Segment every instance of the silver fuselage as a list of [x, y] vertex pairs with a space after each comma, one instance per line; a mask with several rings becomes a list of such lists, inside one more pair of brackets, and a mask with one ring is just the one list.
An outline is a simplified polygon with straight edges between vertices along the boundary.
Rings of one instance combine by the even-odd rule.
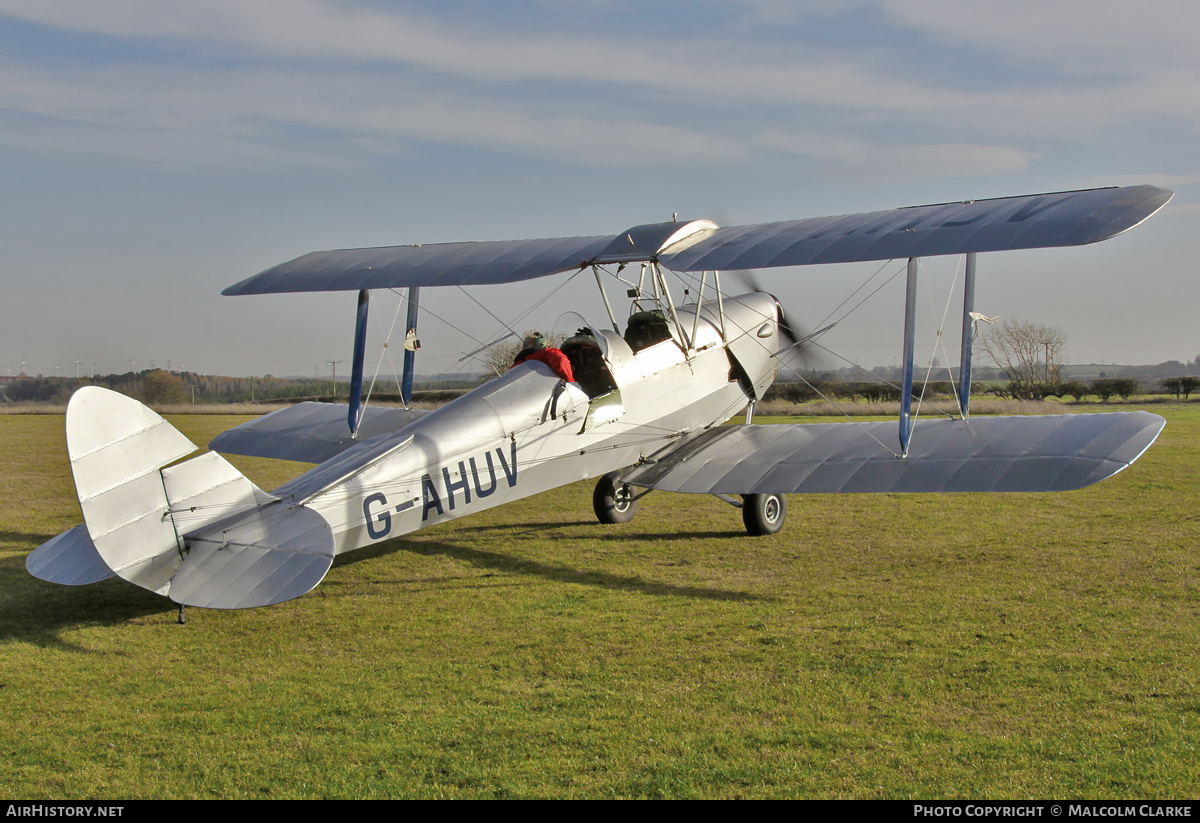
[[[671, 338], [634, 353], [627, 342], [610, 329], [595, 333], [616, 390], [591, 398], [575, 383], [566, 383], [541, 362], [526, 362], [411, 424], [394, 436], [371, 464], [342, 477], [338, 459], [330, 460], [273, 492], [285, 501], [301, 500], [330, 524], [337, 553], [342, 553], [560, 486], [632, 466], [687, 433], [724, 423], [768, 387], [779, 369], [772, 355], [780, 349], [777, 306], [769, 295], [755, 293], [724, 301], [724, 337], [721, 317], [706, 305], [695, 325], [695, 306], [682, 306]], [[372, 449], [369, 441], [357, 448]]]

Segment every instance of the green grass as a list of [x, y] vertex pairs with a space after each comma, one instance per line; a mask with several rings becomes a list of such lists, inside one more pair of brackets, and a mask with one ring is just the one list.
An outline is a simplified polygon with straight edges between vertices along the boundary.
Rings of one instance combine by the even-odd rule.
[[[118, 580], [74, 589], [29, 578], [23, 560], [33, 547], [79, 521], [59, 416], [0, 416], [0, 706], [0, 784], [9, 796], [46, 798], [237, 797], [587, 797], [1190, 798], [1200, 793], [1199, 558], [1196, 551], [1200, 409], [1157, 406], [1170, 422], [1159, 441], [1135, 467], [1088, 490], [1060, 495], [792, 496], [788, 527], [777, 538], [746, 538], [737, 511], [712, 498], [652, 493], [628, 527], [601, 527], [592, 521], [589, 484], [580, 484], [343, 557], [316, 591], [279, 607], [237, 612], [190, 610], [187, 626], [176, 625], [173, 604]], [[198, 443], [244, 418], [196, 416], [171, 419]], [[288, 463], [234, 460], [268, 489], [295, 471]]]

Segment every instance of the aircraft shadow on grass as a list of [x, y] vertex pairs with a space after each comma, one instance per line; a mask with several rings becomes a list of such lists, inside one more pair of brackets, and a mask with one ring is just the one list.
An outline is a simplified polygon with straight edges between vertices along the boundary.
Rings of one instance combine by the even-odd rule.
[[[621, 575], [520, 558], [500, 552], [480, 550], [449, 542], [422, 541], [418, 543], [397, 539], [371, 548], [354, 556], [344, 556], [334, 563], [336, 567], [401, 551], [427, 556], [441, 556], [500, 573], [538, 578], [558, 583], [565, 583], [604, 589], [612, 589], [658, 596], [674, 596], [717, 601], [766, 601], [772, 599], [760, 595], [710, 587], [681, 585], [652, 580], [638, 575]], [[393, 584], [406, 583], [394, 579]], [[538, 524], [546, 528], [556, 528], [542, 524]], [[327, 582], [336, 584], [336, 578]], [[452, 579], [463, 579], [460, 575]]]

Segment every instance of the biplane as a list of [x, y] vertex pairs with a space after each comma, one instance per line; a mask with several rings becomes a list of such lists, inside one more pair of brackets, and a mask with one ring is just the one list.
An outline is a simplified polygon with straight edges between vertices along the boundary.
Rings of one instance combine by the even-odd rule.
[[[186, 605], [226, 609], [266, 606], [295, 598], [317, 587], [337, 555], [577, 481], [595, 479], [594, 510], [601, 523], [627, 522], [650, 490], [713, 495], [741, 509], [745, 528], [755, 536], [777, 533], [785, 521], [787, 494], [837, 493], [1038, 492], [1078, 489], [1122, 471], [1151, 445], [1166, 421], [1146, 412], [972, 418], [969, 408], [976, 254], [983, 252], [1081, 245], [1109, 239], [1141, 223], [1168, 202], [1173, 193], [1149, 185], [947, 203], [852, 215], [734, 227], [701, 220], [639, 225], [614, 235], [519, 241], [456, 243], [315, 252], [267, 270], [225, 289], [227, 296], [326, 291], [358, 292], [350, 405], [304, 403], [265, 415], [217, 436], [206, 453], [179, 462], [198, 448], [156, 413], [134, 400], [99, 387], [83, 387], [71, 398], [66, 415], [66, 442], [84, 522], [32, 551], [26, 565], [35, 577], [72, 586], [115, 576]], [[560, 346], [572, 367], [569, 380], [543, 362], [529, 360], [434, 411], [409, 409], [414, 352], [404, 355], [405, 408], [364, 407], [360, 400], [370, 291], [406, 289], [409, 340], [415, 333], [421, 288], [509, 283], [587, 270], [594, 273], [607, 323], [582, 328]], [[752, 414], [789, 352], [805, 342], [774, 297], [760, 290], [734, 295], [721, 282], [732, 271], [873, 260], [908, 260], [900, 415], [898, 421], [755, 425]], [[943, 419], [912, 419], [915, 301], [920, 257], [966, 255], [959, 406]], [[221, 452], [313, 463], [315, 467], [272, 491], [263, 491], [221, 456]], [[691, 276], [690, 303], [673, 300], [668, 273]], [[614, 280], [631, 303], [619, 317], [609, 293]]]

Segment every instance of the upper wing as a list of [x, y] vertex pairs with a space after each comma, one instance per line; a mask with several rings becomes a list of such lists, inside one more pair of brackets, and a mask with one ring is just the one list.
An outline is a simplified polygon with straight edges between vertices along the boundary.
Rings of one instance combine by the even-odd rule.
[[347, 425], [347, 406], [338, 404], [305, 402], [273, 412], [226, 431], [212, 440], [209, 445], [212, 450], [225, 453], [315, 463], [321, 463], [377, 435], [398, 431], [428, 412], [422, 410], [376, 407], [364, 408], [357, 438], [350, 436]]
[[225, 295], [348, 290], [418, 286], [495, 284], [520, 281], [600, 263], [658, 260], [675, 271], [723, 270], [861, 261], [1086, 244], [1110, 238], [1145, 220], [1169, 201], [1173, 192], [1149, 186], [1084, 190], [904, 208], [860, 214], [726, 228], [704, 221], [637, 226], [612, 236], [407, 246], [315, 252], [274, 267], [225, 289]]
[[513, 241], [451, 243], [313, 252], [269, 269], [225, 289], [222, 293], [226, 295], [353, 290], [412, 286], [479, 285], [522, 281], [582, 267], [602, 251], [612, 238], [605, 236]]
[[663, 264], [677, 271], [728, 270], [895, 259], [1007, 250], [1082, 245], [1108, 239], [1141, 223], [1168, 202], [1174, 193], [1150, 186], [1064, 192], [904, 208], [879, 212], [719, 229], [683, 251], [664, 257]]
[[1149, 447], [1166, 423], [1162, 417], [1141, 411], [1124, 413], [920, 420], [914, 430], [908, 455], [900, 459], [882, 443], [895, 443], [896, 422], [756, 425], [725, 426], [704, 431], [623, 477], [628, 484], [675, 492], [727, 494], [776, 493], [996, 492], [1036, 492], [1073, 490], [1095, 483], [1125, 469]]

